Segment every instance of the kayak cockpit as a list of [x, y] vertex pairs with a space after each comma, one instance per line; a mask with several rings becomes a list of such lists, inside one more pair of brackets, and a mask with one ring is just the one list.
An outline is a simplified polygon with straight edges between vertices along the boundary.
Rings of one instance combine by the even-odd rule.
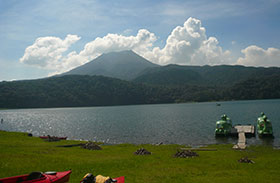
[[68, 182], [70, 178], [71, 170], [67, 171], [61, 172], [48, 172], [44, 173], [40, 172], [33, 172], [29, 174], [11, 177], [0, 179], [0, 183], [64, 183]]

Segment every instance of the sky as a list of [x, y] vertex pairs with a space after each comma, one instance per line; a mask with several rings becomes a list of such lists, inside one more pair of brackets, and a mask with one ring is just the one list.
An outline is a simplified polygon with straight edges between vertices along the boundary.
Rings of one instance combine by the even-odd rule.
[[162, 65], [174, 64], [185, 65], [239, 65], [259, 67], [280, 67], [280, 0], [165, 0], [117, 0], [54, 0], [0, 0], [0, 81], [5, 81], [41, 78], [65, 72], [88, 62], [104, 53], [115, 51], [131, 50], [154, 63]]

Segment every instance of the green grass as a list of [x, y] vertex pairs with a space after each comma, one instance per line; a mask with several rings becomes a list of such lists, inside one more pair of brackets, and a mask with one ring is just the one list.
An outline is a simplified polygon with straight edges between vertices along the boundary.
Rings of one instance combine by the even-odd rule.
[[[217, 151], [198, 151], [199, 157], [191, 158], [173, 158], [173, 156], [181, 146], [177, 145], [163, 145], [159, 146], [147, 145], [137, 145], [125, 144], [109, 146], [102, 146], [103, 150], [97, 151], [86, 150], [79, 147], [64, 148], [55, 146], [59, 145], [81, 143], [76, 141], [46, 142], [36, 137], [29, 137], [24, 133], [6, 132], [0, 131], [0, 178], [11, 176], [25, 174], [34, 171], [64, 171], [70, 169], [73, 171], [69, 182], [78, 183], [84, 175], [89, 172], [113, 177], [124, 176], [127, 183], [188, 183], [205, 183], [250, 182], [254, 183], [275, 182], [280, 182], [280, 150], [273, 149], [271, 146], [252, 146], [244, 151], [240, 151], [232, 150], [232, 144], [224, 145], [213, 145], [207, 147], [211, 148], [217, 148]], [[137, 149], [142, 147], [152, 152], [151, 156], [137, 156], [133, 154]], [[255, 161], [255, 164], [238, 163], [238, 159], [246, 156]]]

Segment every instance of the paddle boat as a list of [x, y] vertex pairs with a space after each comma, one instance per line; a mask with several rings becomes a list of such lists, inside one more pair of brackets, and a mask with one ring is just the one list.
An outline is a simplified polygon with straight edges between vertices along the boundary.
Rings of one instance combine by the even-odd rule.
[[270, 121], [264, 113], [262, 112], [260, 117], [258, 117], [257, 122], [257, 132], [259, 136], [259, 137], [263, 137], [267, 136], [269, 137], [273, 137], [273, 134], [272, 125]]
[[216, 122], [216, 126], [215, 133], [216, 136], [227, 136], [231, 134], [232, 124], [232, 123], [231, 119], [224, 114], [225, 115], [222, 115], [220, 120]]
[[33, 172], [29, 174], [11, 177], [5, 178], [0, 179], [0, 183], [65, 183], [69, 182], [71, 171], [70, 169], [69, 171], [59, 172], [44, 172], [46, 173], [38, 172]]

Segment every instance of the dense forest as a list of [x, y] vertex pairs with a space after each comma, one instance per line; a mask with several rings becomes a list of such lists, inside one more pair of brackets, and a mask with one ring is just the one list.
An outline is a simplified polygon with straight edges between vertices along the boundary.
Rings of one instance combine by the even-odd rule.
[[193, 102], [230, 100], [261, 99], [280, 98], [280, 74], [275, 73], [264, 77], [256, 76], [246, 80], [229, 85], [198, 85], [192, 84], [170, 85], [154, 85], [147, 83], [134, 82], [101, 76], [92, 76], [70, 75], [33, 80], [16, 81], [6, 82], [4, 81], [0, 83], [0, 108], [24, 108], [59, 107], [97, 106], [120, 105], [145, 104], [168, 103]]
[[263, 78], [280, 75], [280, 68], [274, 67], [267, 68], [261, 67], [247, 67], [238, 65], [233, 66], [229, 65], [207, 66], [186, 66], [174, 65], [170, 65], [152, 68], [147, 69], [140, 74], [135, 78], [132, 81], [140, 83], [143, 83], [155, 85], [166, 85], [170, 86], [187, 85], [210, 86], [227, 87], [251, 79]]

